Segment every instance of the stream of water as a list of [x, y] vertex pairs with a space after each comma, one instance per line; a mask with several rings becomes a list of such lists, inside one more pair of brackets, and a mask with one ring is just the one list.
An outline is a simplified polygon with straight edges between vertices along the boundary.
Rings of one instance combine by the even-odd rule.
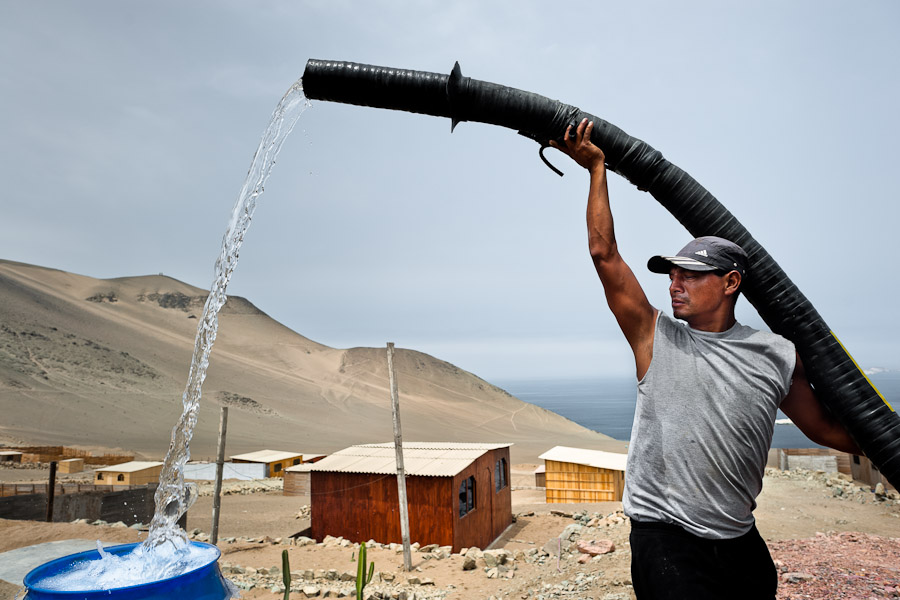
[[294, 127], [300, 115], [310, 105], [303, 93], [301, 81], [297, 81], [285, 94], [277, 106], [257, 148], [230, 219], [215, 266], [215, 277], [198, 326], [188, 380], [182, 399], [183, 413], [174, 428], [155, 496], [156, 507], [147, 540], [128, 554], [118, 557], [100, 550], [101, 560], [78, 563], [70, 571], [45, 582], [60, 590], [101, 590], [153, 582], [181, 574], [212, 560], [208, 555], [199, 556], [184, 530], [177, 526], [177, 522], [198, 497], [196, 484], [184, 484], [184, 467], [190, 458], [190, 443], [198, 416], [202, 385], [205, 379], [211, 350], [217, 335], [218, 313], [226, 301], [226, 289], [238, 260], [239, 251], [258, 201], [284, 142]]
[[150, 548], [169, 542], [188, 544], [186, 533], [175, 524], [197, 497], [196, 485], [185, 486], [183, 469], [190, 457], [190, 443], [197, 418], [201, 396], [201, 387], [205, 379], [211, 350], [216, 338], [219, 312], [226, 300], [226, 289], [238, 260], [239, 251], [258, 201], [286, 137], [290, 134], [300, 115], [310, 104], [303, 94], [302, 84], [299, 80], [291, 87], [278, 104], [263, 135], [232, 213], [230, 222], [224, 236], [220, 253], [215, 264], [215, 277], [198, 326], [188, 380], [182, 399], [183, 413], [174, 428], [155, 497], [156, 508], [144, 546]]

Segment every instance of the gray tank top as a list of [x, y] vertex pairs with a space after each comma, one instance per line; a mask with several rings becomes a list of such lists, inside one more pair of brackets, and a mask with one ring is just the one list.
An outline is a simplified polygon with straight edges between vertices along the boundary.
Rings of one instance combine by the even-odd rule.
[[752, 512], [759, 494], [778, 407], [788, 391], [796, 359], [794, 344], [780, 336], [737, 324], [725, 332], [715, 333], [694, 330], [659, 311], [655, 332], [651, 365], [638, 386], [638, 396], [628, 456], [623, 504], [626, 514], [634, 520], [673, 523], [698, 536], [713, 539], [734, 538], [748, 532], [754, 522]]

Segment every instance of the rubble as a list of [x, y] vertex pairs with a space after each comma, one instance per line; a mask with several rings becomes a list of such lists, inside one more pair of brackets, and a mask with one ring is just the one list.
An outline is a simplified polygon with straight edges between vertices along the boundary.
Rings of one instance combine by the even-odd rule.
[[[458, 553], [452, 553], [452, 547], [433, 544], [411, 544], [420, 561], [456, 561], [453, 568], [487, 579], [504, 581], [515, 586], [518, 596], [532, 600], [555, 600], [591, 597], [613, 600], [628, 600], [632, 598], [630, 580], [610, 580], [599, 571], [587, 572], [577, 558], [584, 557], [587, 561], [600, 560], [603, 553], [615, 552], [616, 548], [612, 540], [598, 539], [597, 534], [628, 522], [622, 511], [606, 514], [577, 513], [571, 516], [574, 522], [565, 527], [559, 537], [551, 539], [546, 546], [553, 550], [554, 561], [547, 561], [551, 553], [536, 547], [521, 549], [498, 548], [485, 550], [475, 547], [464, 548]], [[411, 572], [376, 571], [373, 581], [366, 589], [367, 598], [390, 600], [442, 600], [455, 591], [453, 584], [443, 588], [436, 585], [434, 579], [421, 574], [419, 568]], [[291, 592], [298, 598], [352, 597], [355, 593], [355, 570], [308, 569], [292, 568]], [[222, 573], [243, 590], [264, 589], [283, 594], [281, 570], [276, 566], [258, 569], [222, 562]], [[327, 536], [320, 542], [304, 537], [282, 539], [237, 537], [223, 543], [285, 545], [347, 548], [354, 557], [360, 545], [340, 537]], [[401, 544], [383, 544], [370, 539], [366, 544], [370, 550], [402, 553]], [[527, 577], [519, 575], [523, 563], [538, 566], [537, 576], [532, 569]], [[206, 535], [198, 530], [193, 530], [192, 537]], [[562, 556], [556, 557], [559, 548], [563, 549]], [[597, 552], [596, 556], [584, 552]]]
[[[222, 483], [222, 495], [246, 495], [258, 493], [272, 493], [283, 494], [283, 478], [273, 477], [271, 478], [248, 480], [224, 480]], [[215, 485], [215, 481], [195, 481], [198, 485], [198, 496], [210, 496], [214, 495]]]
[[766, 477], [785, 479], [797, 481], [806, 481], [824, 486], [825, 494], [833, 498], [863, 504], [876, 502], [883, 503], [887, 506], [900, 506], [900, 494], [895, 490], [886, 491], [884, 485], [880, 483], [872, 487], [853, 480], [850, 476], [843, 473], [828, 473], [803, 469], [782, 470], [774, 468], [766, 468]]

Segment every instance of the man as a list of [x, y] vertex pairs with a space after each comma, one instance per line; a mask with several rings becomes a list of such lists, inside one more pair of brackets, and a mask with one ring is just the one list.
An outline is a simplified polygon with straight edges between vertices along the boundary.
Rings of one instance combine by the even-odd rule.
[[654, 256], [647, 265], [652, 271], [669, 275], [673, 318], [652, 307], [635, 276], [618, 252], [610, 209], [603, 151], [589, 141], [593, 123], [581, 121], [572, 137], [568, 127], [563, 143], [552, 143], [591, 173], [587, 212], [589, 248], [609, 306], [634, 354], [638, 393], [623, 504], [631, 520], [632, 580], [638, 599], [774, 599], [778, 578], [767, 547], [756, 529], [752, 512], [761, 486], [777, 408], [781, 408], [805, 434], [815, 442], [852, 453], [861, 453], [844, 428], [823, 409], [808, 383], [793, 344], [782, 337], [738, 324], [734, 310], [742, 281], [753, 274], [747, 272], [748, 259], [742, 248], [722, 238], [708, 237], [695, 239], [675, 256]]

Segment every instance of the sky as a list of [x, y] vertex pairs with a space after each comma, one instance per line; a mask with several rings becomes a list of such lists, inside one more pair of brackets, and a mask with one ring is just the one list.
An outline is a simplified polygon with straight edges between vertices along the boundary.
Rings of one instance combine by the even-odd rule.
[[[900, 167], [900, 35], [900, 5], [892, 0], [851, 3], [832, 0], [567, 2], [501, 1], [242, 1], [0, 0], [0, 178], [8, 183], [2, 202], [1, 258], [105, 278], [162, 273], [208, 290], [223, 233], [259, 139], [278, 101], [313, 57], [446, 73], [459, 61], [464, 75], [541, 94], [580, 107], [652, 145], [711, 191], [773, 256], [864, 368], [900, 369], [896, 317]], [[338, 348], [396, 343], [451, 362], [490, 381], [634, 375], [632, 355], [608, 310], [587, 251], [584, 215], [588, 179], [585, 171], [554, 150], [546, 154], [566, 175], [560, 179], [540, 162], [537, 144], [501, 127], [462, 122], [451, 135], [448, 119], [314, 101], [287, 140], [252, 221], [229, 289], [305, 337]], [[648, 256], [675, 252], [692, 237], [650, 196], [611, 174], [610, 190], [619, 246], [655, 306], [668, 310], [667, 279], [645, 270]], [[741, 323], [766, 328], [744, 298], [737, 313]]]

